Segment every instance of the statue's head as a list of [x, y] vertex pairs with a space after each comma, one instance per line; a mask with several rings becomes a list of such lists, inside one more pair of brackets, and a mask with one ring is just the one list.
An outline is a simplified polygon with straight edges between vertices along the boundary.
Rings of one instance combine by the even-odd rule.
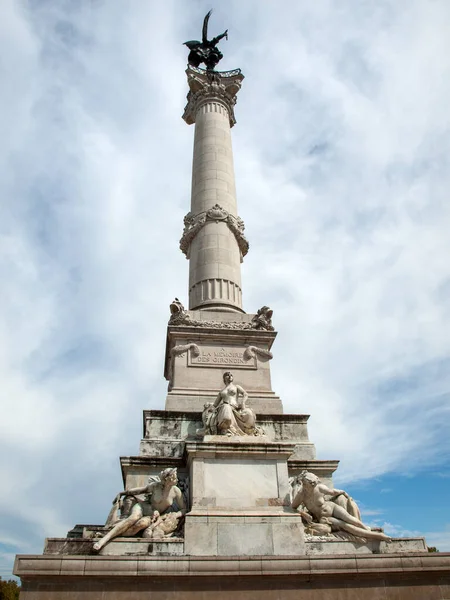
[[233, 380], [233, 376], [231, 372], [228, 371], [223, 374], [223, 380], [225, 384], [228, 384], [232, 382]]
[[173, 483], [174, 486], [177, 482], [177, 469], [175, 468], [167, 468], [160, 472], [161, 483], [165, 484], [167, 482]]
[[308, 471], [302, 471], [298, 477], [298, 481], [304, 485], [306, 485], [312, 487], [316, 487], [320, 482], [319, 478], [314, 474]]

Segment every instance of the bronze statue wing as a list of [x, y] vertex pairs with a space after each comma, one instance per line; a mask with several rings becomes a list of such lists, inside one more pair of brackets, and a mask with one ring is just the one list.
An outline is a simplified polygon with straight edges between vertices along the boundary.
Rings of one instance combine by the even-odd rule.
[[190, 41], [184, 42], [183, 45], [185, 45], [191, 50], [195, 49], [202, 45], [202, 43], [196, 40], [192, 40]]
[[202, 33], [202, 43], [205, 44], [208, 42], [207, 36], [208, 24], [210, 16], [212, 12], [212, 10], [210, 10], [206, 15], [204, 19]]

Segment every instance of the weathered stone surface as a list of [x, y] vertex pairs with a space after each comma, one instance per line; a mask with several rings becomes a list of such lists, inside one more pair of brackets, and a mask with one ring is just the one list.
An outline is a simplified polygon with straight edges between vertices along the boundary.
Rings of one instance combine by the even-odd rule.
[[448, 600], [450, 596], [450, 553], [432, 554], [422, 553], [361, 556], [321, 557], [296, 556], [280, 557], [269, 556], [245, 557], [230, 556], [226, 557], [203, 556], [165, 557], [142, 556], [126, 557], [55, 557], [18, 555], [13, 572], [22, 579], [21, 600], [77, 600], [87, 597], [91, 600], [142, 600], [150, 596], [156, 600], [182, 600], [198, 598], [205, 600], [260, 600], [299, 600], [430, 600]]
[[363, 554], [384, 554], [399, 553], [426, 552], [427, 550], [424, 538], [394, 538], [389, 542], [373, 540], [369, 540], [365, 543], [352, 540], [347, 540], [333, 539], [325, 540], [321, 539], [316, 541], [308, 536], [307, 536], [305, 545], [306, 549], [306, 554], [311, 556], [324, 555]]
[[282, 508], [290, 505], [290, 489], [287, 466], [287, 457], [292, 453], [293, 445], [286, 442], [255, 443], [254, 439], [248, 442], [241, 438], [229, 438], [222, 436], [211, 436], [214, 441], [187, 442], [186, 449], [192, 493], [191, 500], [191, 507], [222, 509], [229, 511], [230, 516], [240, 510], [256, 509], [260, 511], [274, 507]]
[[[162, 442], [166, 440], [172, 441], [185, 440], [189, 438], [195, 438], [197, 429], [202, 426], [201, 412], [181, 411], [169, 411], [149, 410], [143, 412], [144, 424], [144, 440], [149, 439]], [[295, 442], [301, 446], [306, 445], [314, 446], [309, 440], [307, 425], [309, 415], [269, 415], [256, 413], [258, 420], [264, 430], [266, 437], [273, 441], [284, 441]], [[298, 455], [294, 449], [293, 459], [298, 459]], [[251, 405], [251, 399], [248, 399], [249, 405]]]
[[[128, 538], [124, 537], [111, 541], [102, 551], [102, 556], [145, 555], [155, 555], [161, 556], [182, 555], [184, 552], [184, 540], [176, 538], [168, 539], [164, 541], [152, 541], [147, 539], [137, 538]], [[47, 538], [45, 543], [44, 554], [49, 555], [68, 555], [77, 556], [96, 555], [93, 550], [93, 546], [95, 539], [69, 538]]]
[[240, 508], [245, 508], [252, 505], [257, 506], [259, 501], [270, 498], [278, 498], [278, 487], [277, 466], [276, 462], [265, 463], [242, 459], [232, 459], [219, 463], [214, 459], [203, 459], [204, 477], [204, 490], [205, 496], [213, 497], [220, 501], [222, 505]]
[[188, 515], [186, 519], [185, 534], [186, 553], [195, 556], [265, 556], [300, 555], [305, 553], [303, 526], [300, 518], [296, 515], [289, 515], [284, 513], [262, 514], [240, 511], [226, 513], [220, 510], [213, 516], [209, 510], [207, 517], [196, 514]]
[[102, 551], [103, 556], [143, 555], [158, 556], [179, 556], [184, 554], [184, 540], [175, 538], [164, 540], [166, 541], [155, 541], [137, 538], [119, 538], [106, 545]]

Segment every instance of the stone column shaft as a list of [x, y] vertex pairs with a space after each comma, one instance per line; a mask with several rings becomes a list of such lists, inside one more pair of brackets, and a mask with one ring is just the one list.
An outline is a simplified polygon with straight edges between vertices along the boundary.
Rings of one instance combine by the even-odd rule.
[[190, 90], [184, 117], [187, 123], [195, 123], [195, 130], [191, 198], [191, 210], [185, 218], [185, 230], [180, 244], [190, 261], [189, 284], [189, 309], [242, 310], [242, 299], [240, 263], [249, 246], [243, 235], [243, 222], [238, 218], [230, 127], [234, 124], [233, 107], [242, 76], [239, 71], [229, 74], [210, 73], [189, 67], [187, 71]]

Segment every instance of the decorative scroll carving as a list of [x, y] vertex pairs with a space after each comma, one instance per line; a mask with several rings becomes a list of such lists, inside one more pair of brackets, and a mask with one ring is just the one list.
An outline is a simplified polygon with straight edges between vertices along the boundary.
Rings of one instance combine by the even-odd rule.
[[294, 497], [291, 508], [298, 509], [305, 523], [305, 533], [314, 536], [326, 536], [334, 532], [345, 532], [361, 539], [372, 539], [390, 541], [390, 538], [378, 529], [373, 529], [362, 523], [359, 508], [353, 499], [343, 490], [329, 488], [314, 474], [304, 470], [294, 482]]
[[234, 106], [236, 103], [236, 96], [241, 87], [241, 83], [244, 77], [239, 69], [232, 71], [222, 73], [205, 70], [189, 66], [186, 71], [190, 90], [187, 95], [187, 104], [184, 111], [183, 118], [187, 124], [191, 124], [195, 123], [197, 112], [202, 105], [208, 102], [220, 102], [226, 107], [229, 116], [230, 128], [237, 122], [234, 115]]
[[265, 306], [258, 310], [256, 315], [252, 319], [251, 323], [239, 321], [229, 321], [225, 322], [197, 320], [191, 318], [178, 298], [176, 298], [170, 305], [170, 310], [171, 314], [168, 325], [173, 326], [181, 326], [224, 329], [247, 330], [251, 329], [260, 330], [273, 331], [272, 320], [273, 311], [269, 307]]
[[273, 358], [273, 354], [268, 350], [256, 347], [257, 346], [249, 346], [245, 349], [244, 354], [244, 360], [248, 360], [257, 356], [261, 357], [261, 358], [270, 360]]
[[231, 372], [225, 372], [223, 378], [225, 386], [219, 393], [214, 403], [209, 402], [204, 405], [204, 409], [202, 415], [203, 427], [195, 433], [200, 437], [207, 435], [248, 436], [257, 436], [264, 435], [264, 430], [256, 425], [256, 417], [254, 412], [246, 406], [248, 395], [242, 387], [233, 383], [233, 376]]
[[178, 356], [180, 356], [186, 352], [190, 349], [192, 350], [192, 354], [194, 357], [198, 357], [200, 353], [199, 347], [194, 343], [188, 343], [190, 344], [183, 345], [179, 345], [172, 348], [171, 353], [172, 358]]
[[245, 226], [243, 221], [240, 217], [236, 217], [224, 209], [219, 204], [215, 204], [212, 208], [205, 212], [195, 215], [190, 212], [184, 217], [184, 227], [183, 234], [180, 240], [180, 248], [187, 258], [191, 257], [189, 251], [191, 242], [206, 223], [208, 221], [212, 221], [216, 222], [222, 221], [226, 223], [234, 235], [238, 244], [241, 256], [245, 256], [248, 252], [249, 247], [249, 243], [244, 234]]
[[174, 346], [170, 353], [169, 374], [168, 372], [169, 380], [169, 390], [172, 390], [173, 381], [174, 361], [175, 357], [180, 356], [185, 353], [191, 350], [192, 356], [196, 358], [200, 355], [200, 350], [197, 344], [193, 343], [187, 343], [189, 344]]

